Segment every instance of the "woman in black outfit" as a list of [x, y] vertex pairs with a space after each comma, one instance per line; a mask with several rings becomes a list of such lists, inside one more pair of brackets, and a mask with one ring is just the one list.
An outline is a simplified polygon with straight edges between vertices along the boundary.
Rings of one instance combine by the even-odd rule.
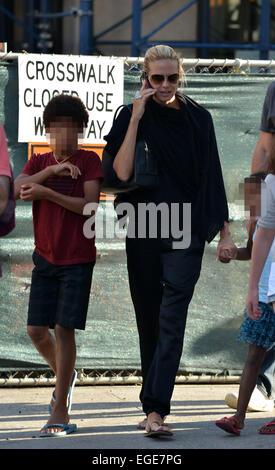
[[136, 141], [140, 137], [144, 138], [157, 162], [159, 183], [156, 188], [138, 189], [119, 197], [118, 201], [127, 201], [135, 207], [135, 227], [139, 223], [137, 210], [139, 203], [166, 203], [170, 209], [172, 203], [178, 203], [179, 220], [183, 228], [188, 226], [183, 216], [183, 203], [191, 203], [191, 242], [188, 248], [175, 247], [175, 235], [170, 225], [168, 237], [163, 237], [161, 231], [163, 221], [158, 220], [157, 238], [151, 238], [147, 232], [145, 237], [126, 238], [127, 265], [131, 295], [135, 310], [140, 343], [143, 384], [140, 397], [146, 417], [138, 428], [145, 428], [148, 436], [173, 435], [163, 419], [170, 413], [170, 402], [182, 351], [187, 312], [200, 272], [205, 241], [210, 242], [220, 232], [217, 257], [223, 262], [223, 256], [231, 256], [236, 248], [231, 239], [228, 227], [228, 208], [212, 120], [210, 113], [185, 95], [177, 93], [178, 82], [182, 71], [180, 62], [174, 50], [168, 46], [154, 46], [147, 51], [144, 61], [144, 70], [147, 74], [140, 91], [134, 99], [131, 112], [124, 107], [116, 119], [110, 132], [105, 138], [107, 142], [106, 149], [114, 158], [114, 170], [120, 180], [127, 181], [132, 176]]

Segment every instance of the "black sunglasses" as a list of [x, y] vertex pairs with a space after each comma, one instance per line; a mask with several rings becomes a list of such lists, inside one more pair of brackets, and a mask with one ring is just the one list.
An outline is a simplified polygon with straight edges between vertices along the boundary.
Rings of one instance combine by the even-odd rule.
[[[165, 80], [165, 76], [163, 75], [158, 74], [154, 74], [150, 76], [150, 79], [151, 81], [157, 83], [155, 84], [160, 84]], [[177, 73], [166, 76], [168, 77], [167, 78], [167, 79], [169, 82], [174, 84], [178, 82], [179, 78], [179, 74]]]

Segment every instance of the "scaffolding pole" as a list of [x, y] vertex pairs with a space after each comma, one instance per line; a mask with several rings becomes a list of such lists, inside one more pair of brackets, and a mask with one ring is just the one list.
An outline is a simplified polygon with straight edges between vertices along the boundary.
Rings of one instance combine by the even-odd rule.
[[138, 56], [139, 54], [139, 46], [141, 39], [141, 27], [142, 15], [141, 6], [142, 8], [141, 0], [133, 0], [133, 4], [132, 25], [132, 45], [131, 52], [132, 56]]
[[[268, 59], [270, 50], [275, 50], [275, 44], [270, 42], [271, 15], [273, 6], [271, 0], [262, 0], [260, 10], [260, 37], [258, 42], [209, 42], [210, 12], [210, 0], [191, 0], [187, 2], [177, 11], [143, 37], [142, 36], [142, 11], [157, 3], [158, 0], [149, 1], [146, 5], [142, 6], [142, 0], [132, 0], [132, 14], [115, 23], [102, 32], [94, 36], [93, 23], [93, 0], [80, 0], [79, 4], [80, 8], [72, 8], [70, 12], [64, 12], [50, 13], [50, 8], [51, 2], [48, 0], [39, 0], [40, 12], [33, 16], [41, 18], [41, 23], [49, 21], [54, 18], [62, 18], [66, 16], [80, 17], [79, 51], [79, 55], [90, 55], [95, 53], [97, 46], [106, 44], [111, 45], [131, 45], [131, 53], [133, 57], [138, 57], [144, 50], [153, 45], [163, 43], [163, 41], [155, 41], [151, 39], [153, 35], [191, 7], [196, 4], [198, 5], [200, 18], [199, 39], [195, 41], [165, 41], [165, 43], [175, 48], [192, 48], [197, 49], [201, 58], [209, 57], [209, 51], [212, 49], [235, 49], [259, 51], [259, 59], [264, 60]], [[34, 22], [26, 19], [32, 15], [34, 0], [24, 0], [24, 21], [22, 21], [13, 14], [9, 9], [4, 7], [0, 3], [1, 24], [5, 32], [5, 23], [2, 16], [7, 17], [24, 29], [25, 33], [24, 39], [24, 43], [31, 43], [31, 38], [37, 40], [38, 34], [33, 30]], [[116, 40], [102, 41], [101, 37], [131, 19], [132, 17], [132, 30], [131, 37], [126, 41]], [[47, 41], [42, 37], [40, 40], [41, 52], [47, 52]]]
[[269, 54], [270, 42], [270, 26], [271, 8], [271, 4], [270, 0], [262, 0], [261, 9], [260, 27], [259, 56], [261, 60], [263, 60], [268, 59]]
[[93, 51], [94, 47], [93, 34], [93, 0], [80, 0], [80, 25], [79, 48], [79, 55], [91, 55]]

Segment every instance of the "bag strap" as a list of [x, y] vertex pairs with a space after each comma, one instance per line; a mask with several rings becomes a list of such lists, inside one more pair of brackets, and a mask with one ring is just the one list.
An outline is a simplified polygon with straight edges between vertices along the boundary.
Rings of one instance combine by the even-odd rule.
[[[132, 116], [132, 110], [131, 105], [121, 104], [123, 105], [121, 105], [116, 109], [113, 120], [113, 125], [116, 118], [117, 118], [118, 112], [121, 108], [126, 107]], [[140, 134], [139, 134], [141, 138], [145, 140], [145, 138]], [[145, 143], [147, 146], [146, 142]]]
[[125, 107], [130, 111], [128, 112], [132, 113], [130, 106], [131, 105], [127, 105], [123, 104], [121, 105], [116, 109], [113, 120], [113, 125], [115, 120], [116, 120], [118, 113], [118, 112], [121, 108]]

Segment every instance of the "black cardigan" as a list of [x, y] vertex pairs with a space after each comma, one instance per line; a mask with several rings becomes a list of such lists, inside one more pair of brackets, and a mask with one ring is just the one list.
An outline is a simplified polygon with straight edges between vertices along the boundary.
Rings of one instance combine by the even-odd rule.
[[[170, 186], [175, 185], [181, 190], [183, 202], [191, 201], [192, 221], [192, 232], [198, 234], [202, 240], [206, 240], [209, 244], [224, 225], [224, 221], [228, 221], [228, 207], [212, 118], [210, 112], [185, 95], [177, 94], [180, 105], [180, 110], [161, 105], [151, 98], [147, 102], [144, 114], [139, 124], [138, 131], [138, 137], [143, 136], [157, 160], [160, 170], [170, 181]], [[115, 157], [125, 137], [131, 116], [129, 110], [125, 107], [118, 115], [108, 135], [104, 137], [107, 142], [106, 150]], [[156, 200], [156, 191], [145, 191], [137, 190], [130, 194], [119, 196], [119, 200], [138, 201], [149, 201]], [[163, 188], [159, 188], [160, 194]]]

